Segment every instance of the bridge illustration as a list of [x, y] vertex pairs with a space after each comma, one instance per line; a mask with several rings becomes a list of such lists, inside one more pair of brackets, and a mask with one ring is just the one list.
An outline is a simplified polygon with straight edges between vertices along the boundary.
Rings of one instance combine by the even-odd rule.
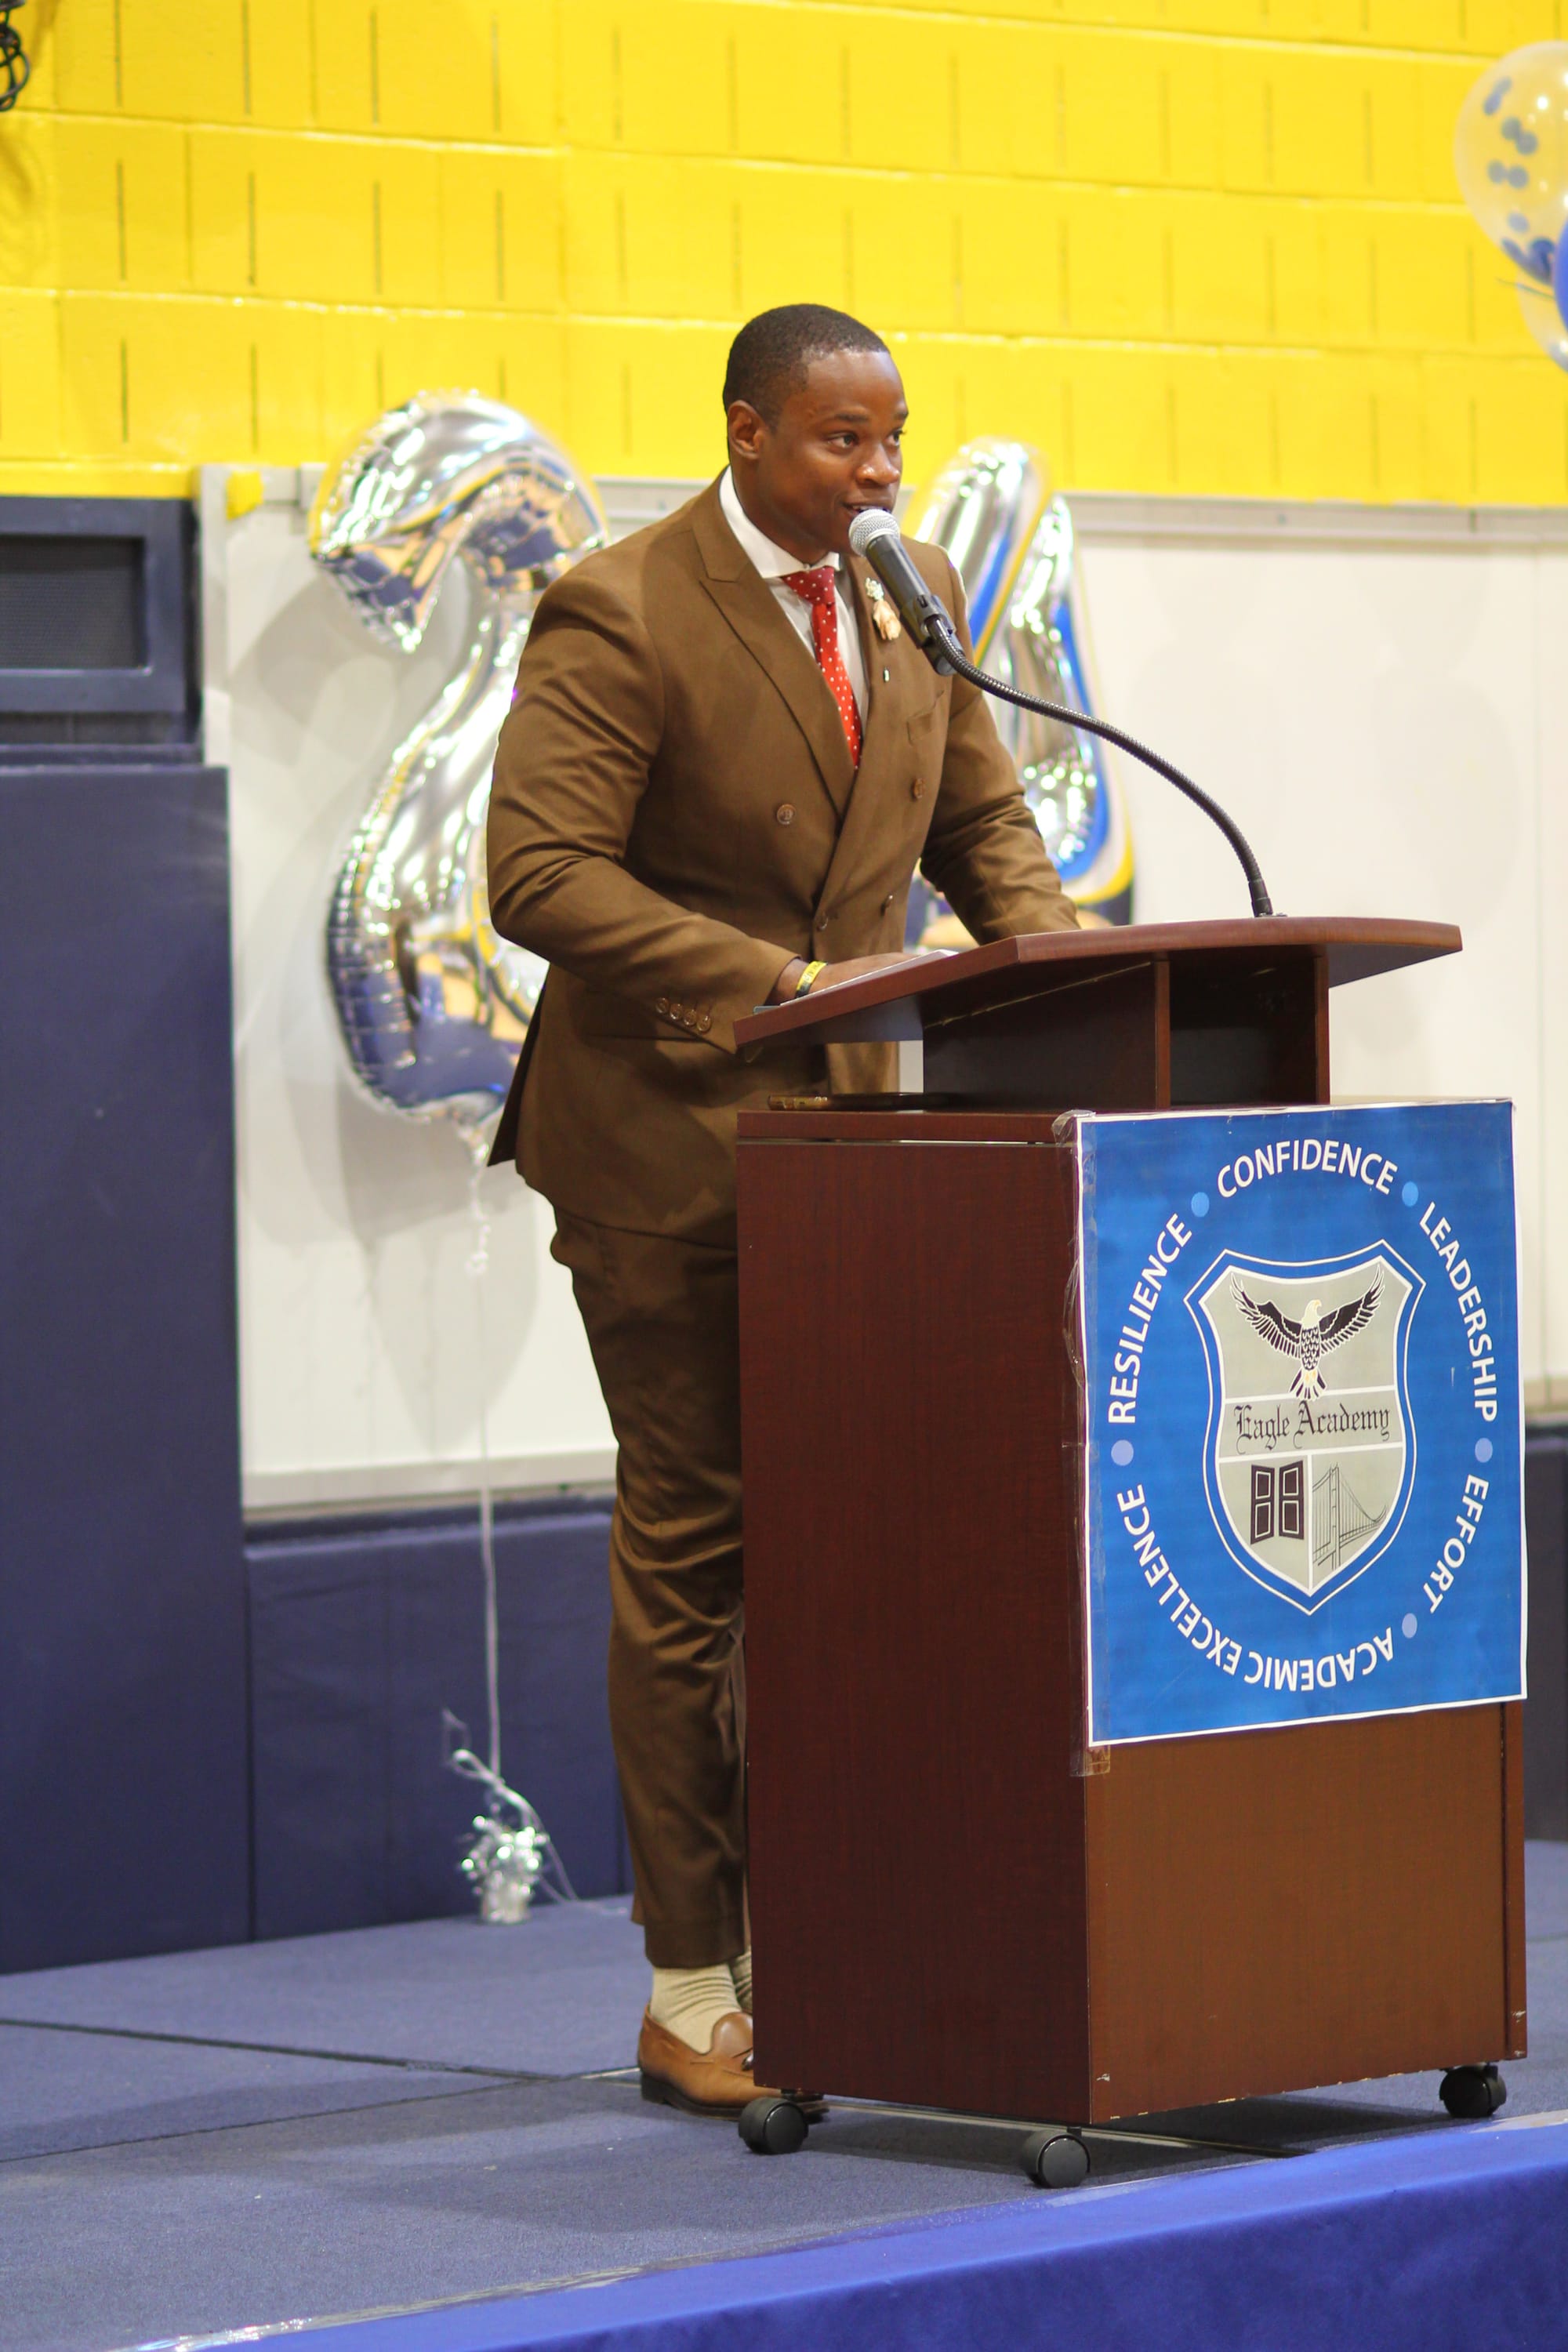
[[1314, 1582], [1321, 1581], [1325, 1573], [1335, 1573], [1386, 1517], [1386, 1508], [1374, 1514], [1366, 1512], [1336, 1463], [1332, 1464], [1312, 1485], [1312, 1553]]

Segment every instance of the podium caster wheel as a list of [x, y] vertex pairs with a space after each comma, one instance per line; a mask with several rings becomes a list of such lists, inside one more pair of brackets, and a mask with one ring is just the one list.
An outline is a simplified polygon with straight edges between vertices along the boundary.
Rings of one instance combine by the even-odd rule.
[[752, 2100], [743, 2109], [738, 2120], [738, 2133], [748, 2148], [757, 2154], [778, 2156], [796, 2152], [805, 2142], [809, 2129], [806, 2117], [799, 2105], [787, 2099], [763, 2096]]
[[1039, 2188], [1066, 2189], [1080, 2185], [1090, 2170], [1089, 2154], [1080, 2138], [1066, 2131], [1046, 2129], [1032, 2134], [1025, 2144], [1020, 2157], [1025, 2174]]
[[1507, 2087], [1495, 2063], [1453, 2067], [1442, 2077], [1438, 2096], [1450, 2116], [1458, 2119], [1485, 2119], [1501, 2108], [1507, 2098]]

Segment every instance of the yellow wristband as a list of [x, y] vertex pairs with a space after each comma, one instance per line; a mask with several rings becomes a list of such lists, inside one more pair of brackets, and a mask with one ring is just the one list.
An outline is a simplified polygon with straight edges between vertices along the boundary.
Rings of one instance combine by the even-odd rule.
[[816, 979], [826, 967], [824, 961], [813, 961], [805, 965], [794, 992], [796, 998], [804, 997], [809, 993]]

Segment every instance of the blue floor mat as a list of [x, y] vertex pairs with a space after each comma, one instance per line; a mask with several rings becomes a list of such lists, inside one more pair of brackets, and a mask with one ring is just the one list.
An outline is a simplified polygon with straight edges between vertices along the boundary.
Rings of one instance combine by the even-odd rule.
[[79, 2148], [107, 2147], [472, 2090], [473, 2077], [460, 2073], [439, 2074], [387, 2063], [363, 2064], [222, 2047], [204, 2047], [78, 2030], [0, 2025], [0, 2162]]
[[382, 2058], [515, 2073], [570, 2075], [630, 2064], [650, 1980], [626, 1897], [540, 1910], [517, 1927], [482, 1927], [475, 1917], [451, 1918], [12, 1976], [0, 1980], [0, 2019], [190, 2035], [341, 2056]]
[[[802, 2242], [827, 2234], [1037, 2197], [1014, 2162], [1019, 2134], [847, 2113], [829, 2121], [787, 2162], [761, 2161], [743, 2151], [731, 2125], [687, 2119], [642, 2102], [633, 2082], [513, 2084], [410, 2104], [54, 2158], [46, 2165], [0, 2165], [0, 2242], [19, 2261], [0, 2298], [0, 2344], [6, 2352], [109, 2352], [107, 2347], [465, 2296]], [[1102, 2190], [1181, 2167], [1173, 2152], [1104, 2146], [1096, 2152]]]
[[[1016, 2167], [1021, 2133], [966, 2120], [841, 2104], [798, 2157], [775, 2164], [747, 2157], [729, 2124], [693, 2122], [641, 2102], [628, 2065], [647, 1981], [638, 1934], [620, 1902], [542, 1913], [514, 1930], [456, 1919], [8, 1978], [1, 1995], [0, 2050], [0, 2352], [86, 2352], [477, 2297], [916, 2224], [1038, 2199]], [[1073, 2200], [1152, 2194], [1177, 2176], [1400, 2137], [1452, 2134], [1430, 2074], [1198, 2109], [1089, 2135], [1095, 2174]], [[1531, 1847], [1528, 1859], [1532, 2058], [1509, 2064], [1506, 2124], [1568, 2108], [1568, 1848]]]

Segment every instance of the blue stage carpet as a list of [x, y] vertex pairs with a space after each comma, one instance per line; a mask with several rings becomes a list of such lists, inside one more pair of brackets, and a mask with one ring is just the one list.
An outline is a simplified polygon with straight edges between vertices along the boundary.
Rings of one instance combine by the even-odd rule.
[[629, 1923], [630, 1897], [539, 1910], [520, 1931], [485, 1927], [470, 1916], [0, 1978], [0, 2018], [244, 2042], [326, 2055], [390, 2059], [510, 2074], [572, 2075], [629, 2064], [648, 1984], [639, 1934]]
[[731, 2347], [807, 2347], [816, 2352], [926, 2352], [929, 2347], [1017, 2347], [1026, 2352], [1225, 2352], [1256, 2346], [1300, 2352], [1475, 2352], [1478, 2346], [1557, 2352], [1568, 2340], [1568, 2125], [1533, 2132], [1476, 2126], [1436, 2146], [1395, 2141], [1122, 2192], [1094, 2189], [924, 2229], [819, 2244], [789, 2256], [746, 2260], [464, 2311], [414, 2315], [326, 2330], [321, 2352], [519, 2352], [544, 2346], [600, 2352], [634, 2343], [647, 2352], [731, 2352]]
[[645, 1985], [636, 1934], [618, 1905], [543, 1914], [515, 1931], [456, 1921], [10, 1978], [0, 1992], [0, 2352], [98, 2352], [330, 2322], [322, 2352], [499, 2352], [510, 2345], [640, 2343], [652, 2352], [724, 2345], [908, 2346], [1249, 2347], [1568, 2346], [1568, 2125], [1521, 2121], [1568, 2105], [1568, 1846], [1530, 1852], [1531, 2059], [1509, 2065], [1510, 2103], [1497, 2125], [1457, 2127], [1440, 2115], [1432, 2077], [1229, 2105], [1092, 2135], [1094, 2179], [1070, 2196], [1042, 2195], [1015, 2168], [1018, 2131], [841, 2105], [798, 2157], [769, 2163], [746, 2156], [730, 2126], [694, 2123], [641, 2103], [626, 2063]]
[[466, 2075], [218, 2047], [195, 2047], [95, 2032], [0, 2025], [0, 2160], [160, 2139], [468, 2090], [472, 2080]]

